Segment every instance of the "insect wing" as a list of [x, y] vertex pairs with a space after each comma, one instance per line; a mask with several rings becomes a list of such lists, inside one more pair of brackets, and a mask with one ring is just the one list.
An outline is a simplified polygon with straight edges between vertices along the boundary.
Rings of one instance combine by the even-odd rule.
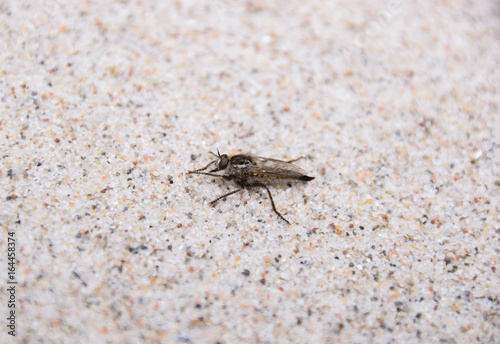
[[303, 169], [292, 163], [280, 160], [269, 158], [252, 156], [252, 161], [255, 163], [249, 168], [248, 173], [252, 175], [262, 175], [267, 176], [270, 178], [295, 180], [307, 175]]

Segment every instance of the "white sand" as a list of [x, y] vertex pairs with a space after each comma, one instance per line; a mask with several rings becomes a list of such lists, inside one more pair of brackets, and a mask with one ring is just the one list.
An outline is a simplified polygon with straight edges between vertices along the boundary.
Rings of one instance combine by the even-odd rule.
[[[327, 343], [475, 343], [500, 342], [499, 210], [500, 186], [499, 6], [497, 1], [410, 2], [360, 1], [97, 1], [75, 2], [67, 0], [22, 2], [10, 0], [0, 5], [0, 151], [1, 219], [0, 265], [7, 282], [7, 231], [16, 231], [17, 325], [15, 342], [70, 343], [183, 343]], [[218, 148], [223, 153], [249, 152], [285, 160], [305, 156], [298, 164], [316, 179], [308, 183], [270, 187], [279, 211], [292, 223], [290, 227], [277, 218], [264, 191], [243, 191], [210, 208], [207, 202], [237, 187], [232, 183], [205, 176], [186, 176], [184, 172], [204, 166]], [[1, 317], [6, 319], [8, 293], [0, 293]], [[0, 343], [14, 342], [2, 320]]]

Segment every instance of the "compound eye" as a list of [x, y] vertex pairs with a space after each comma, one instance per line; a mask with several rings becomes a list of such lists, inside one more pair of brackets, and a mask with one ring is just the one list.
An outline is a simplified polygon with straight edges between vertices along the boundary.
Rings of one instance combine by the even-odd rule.
[[221, 156], [219, 164], [219, 170], [224, 170], [227, 166], [229, 162], [229, 160], [226, 154], [225, 154]]

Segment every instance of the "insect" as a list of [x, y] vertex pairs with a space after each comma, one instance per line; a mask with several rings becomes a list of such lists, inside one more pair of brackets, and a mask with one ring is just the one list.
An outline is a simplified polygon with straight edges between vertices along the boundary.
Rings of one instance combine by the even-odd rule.
[[[203, 168], [192, 171], [188, 171], [188, 174], [199, 174], [222, 178], [226, 180], [234, 180], [239, 188], [223, 195], [210, 202], [211, 207], [220, 200], [228, 196], [236, 193], [246, 188], [260, 187], [265, 188], [269, 196], [273, 210], [281, 219], [290, 224], [277, 210], [271, 193], [265, 182], [288, 181], [302, 181], [306, 182], [316, 178], [308, 176], [305, 171], [292, 163], [300, 159], [285, 161], [261, 157], [249, 154], [237, 154], [231, 156], [227, 154], [220, 154], [218, 150], [216, 154], [209, 152], [217, 158]], [[208, 172], [201, 172], [206, 170], [213, 165], [216, 167]], [[224, 170], [225, 174], [218, 174], [216, 173]]]

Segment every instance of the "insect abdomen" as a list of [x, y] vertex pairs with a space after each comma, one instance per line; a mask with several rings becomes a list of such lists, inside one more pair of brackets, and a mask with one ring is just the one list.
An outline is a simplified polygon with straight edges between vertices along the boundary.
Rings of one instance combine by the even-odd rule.
[[250, 173], [250, 176], [254, 179], [259, 179], [280, 180], [292, 180], [309, 181], [314, 179], [316, 177], [310, 177], [306, 175], [301, 175], [286, 173], [288, 174], [282, 173], [284, 174], [277, 174], [271, 173], [273, 174], [261, 173]]

